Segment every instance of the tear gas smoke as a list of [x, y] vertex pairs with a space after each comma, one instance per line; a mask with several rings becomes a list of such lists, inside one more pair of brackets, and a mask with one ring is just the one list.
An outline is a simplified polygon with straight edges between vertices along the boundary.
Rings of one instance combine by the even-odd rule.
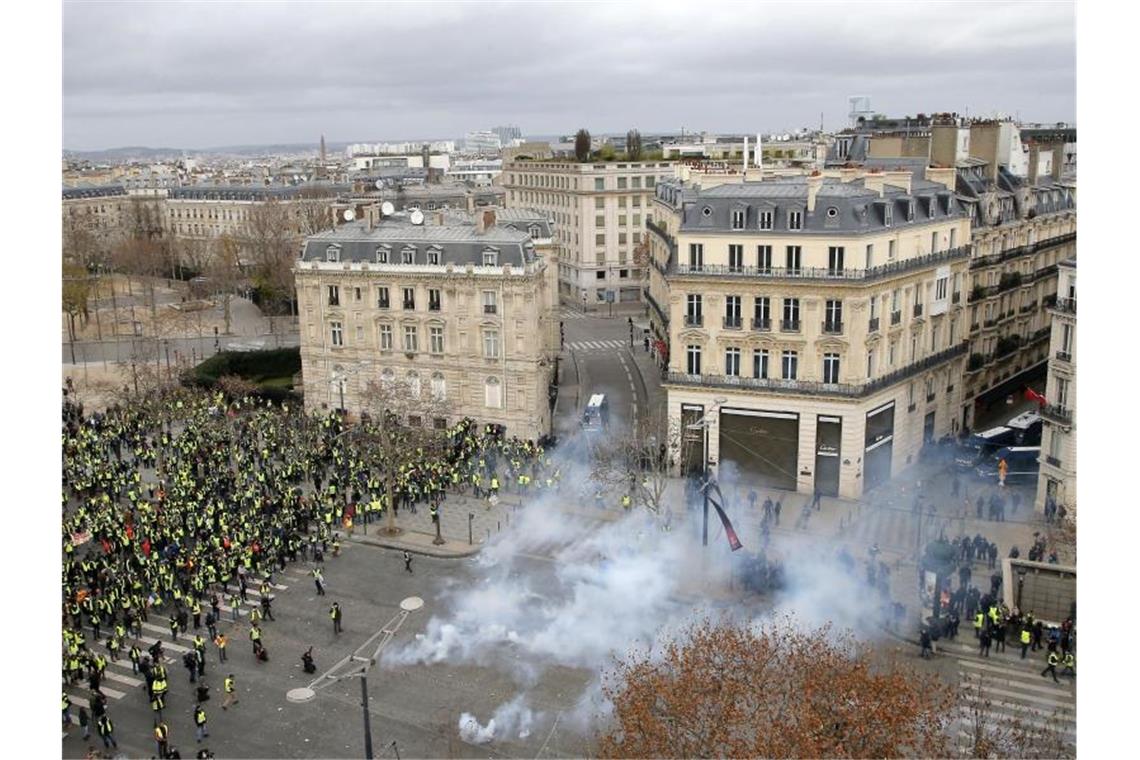
[[499, 706], [485, 726], [479, 723], [476, 717], [466, 712], [461, 715], [458, 725], [460, 738], [466, 742], [476, 744], [486, 744], [496, 737], [525, 739], [529, 736], [536, 717], [532, 710], [526, 706], [526, 694], [519, 694], [512, 700]]

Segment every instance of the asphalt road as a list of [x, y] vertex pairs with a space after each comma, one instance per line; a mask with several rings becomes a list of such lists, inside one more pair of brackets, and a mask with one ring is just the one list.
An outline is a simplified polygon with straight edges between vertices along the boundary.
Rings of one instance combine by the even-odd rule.
[[[319, 674], [356, 649], [397, 614], [399, 602], [410, 595], [423, 598], [426, 606], [410, 615], [391, 641], [390, 648], [413, 640], [433, 614], [446, 614], [440, 590], [478, 583], [479, 569], [476, 559], [452, 560], [416, 556], [409, 575], [399, 553], [346, 542], [340, 557], [325, 556], [326, 597], [318, 597], [306, 562], [293, 564], [273, 579], [280, 585], [273, 607], [275, 620], [262, 623], [269, 662], [258, 664], [248, 641], [248, 617], [233, 625], [227, 612], [222, 629], [230, 638], [228, 663], [219, 666], [216, 648], [209, 644], [206, 680], [213, 696], [205, 705], [210, 736], [201, 746], [193, 741], [193, 687], [177, 652], [168, 651], [170, 691], [165, 716], [173, 743], [187, 758], [204, 745], [221, 757], [364, 757], [363, 725], [359, 680], [349, 680], [321, 689], [313, 701], [299, 705], [286, 701], [286, 691], [310, 683], [314, 677], [302, 672], [300, 655], [311, 645]], [[545, 744], [542, 756], [579, 756], [586, 750], [571, 732], [551, 732], [553, 720], [542, 721], [525, 740], [505, 739], [482, 745], [467, 744], [458, 737], [459, 714], [469, 711], [485, 724], [495, 709], [518, 692], [507, 668], [439, 665], [373, 669], [369, 682], [369, 707], [375, 757], [394, 757], [393, 740], [401, 757], [537, 757]], [[152, 714], [144, 689], [113, 680], [105, 682], [125, 695], [108, 701], [121, 753], [133, 758], [153, 756]], [[551, 716], [573, 707], [590, 674], [558, 667], [546, 672], [539, 684], [528, 690], [532, 707]], [[536, 590], [553, 589], [551, 562], [519, 557], [516, 566], [535, 581]], [[88, 746], [102, 746], [97, 736], [83, 743], [75, 726], [62, 743], [64, 757], [82, 758]], [[223, 678], [233, 672], [241, 701], [226, 711], [221, 710]], [[327, 610], [337, 600], [343, 611], [343, 633], [335, 636]], [[129, 659], [109, 666], [109, 672], [132, 677]], [[145, 633], [169, 643], [170, 635], [148, 628]], [[84, 702], [73, 698], [73, 720]], [[149, 622], [165, 628], [164, 620], [152, 614]], [[179, 644], [189, 646], [187, 636], [179, 636]]]

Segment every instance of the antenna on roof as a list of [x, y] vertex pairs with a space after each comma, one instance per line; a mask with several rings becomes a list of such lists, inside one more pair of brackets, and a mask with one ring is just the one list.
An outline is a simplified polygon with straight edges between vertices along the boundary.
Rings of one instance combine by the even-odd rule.
[[423, 225], [425, 217], [422, 211], [418, 209], [413, 209], [410, 214], [410, 220], [413, 225]]

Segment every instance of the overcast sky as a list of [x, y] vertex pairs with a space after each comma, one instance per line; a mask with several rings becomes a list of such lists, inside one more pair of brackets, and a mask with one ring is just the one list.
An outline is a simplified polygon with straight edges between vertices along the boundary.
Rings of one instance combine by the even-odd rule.
[[849, 95], [869, 94], [874, 110], [894, 116], [950, 110], [977, 116], [1001, 112], [1040, 122], [1075, 121], [1076, 77], [1075, 4], [1064, 2], [785, 3], [519, 4], [244, 3], [192, 2], [119, 3], [69, 0], [64, 4], [64, 146], [75, 151], [131, 145], [188, 148], [251, 144], [317, 142], [322, 132], [329, 142], [461, 137], [466, 131], [516, 123], [525, 134], [568, 134], [583, 126], [596, 133], [628, 130], [781, 131], [820, 124], [836, 129], [846, 123]]

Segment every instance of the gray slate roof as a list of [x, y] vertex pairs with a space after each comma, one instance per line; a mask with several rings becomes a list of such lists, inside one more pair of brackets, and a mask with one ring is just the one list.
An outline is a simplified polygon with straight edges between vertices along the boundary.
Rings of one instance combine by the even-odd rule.
[[186, 186], [171, 189], [169, 195], [171, 199], [217, 200], [263, 201], [271, 199], [288, 200], [307, 193], [321, 193], [329, 195], [351, 192], [351, 186], [325, 183], [310, 183], [293, 186], [267, 186], [213, 185]]
[[535, 261], [534, 245], [528, 233], [497, 225], [480, 234], [473, 223], [458, 223], [432, 224], [432, 216], [429, 212], [424, 225], [412, 225], [403, 214], [385, 218], [370, 231], [364, 221], [344, 224], [306, 239], [301, 260], [325, 262], [330, 247], [339, 247], [339, 262], [378, 263], [378, 250], [388, 250], [388, 263], [402, 264], [404, 249], [414, 250], [413, 265], [428, 265], [428, 249], [439, 251], [439, 266], [471, 264], [482, 267], [484, 250], [498, 250], [497, 266], [509, 265], [519, 267]]
[[65, 200], [119, 196], [124, 196], [128, 193], [123, 185], [108, 185], [106, 186], [96, 186], [64, 187], [62, 190], [62, 198]]

